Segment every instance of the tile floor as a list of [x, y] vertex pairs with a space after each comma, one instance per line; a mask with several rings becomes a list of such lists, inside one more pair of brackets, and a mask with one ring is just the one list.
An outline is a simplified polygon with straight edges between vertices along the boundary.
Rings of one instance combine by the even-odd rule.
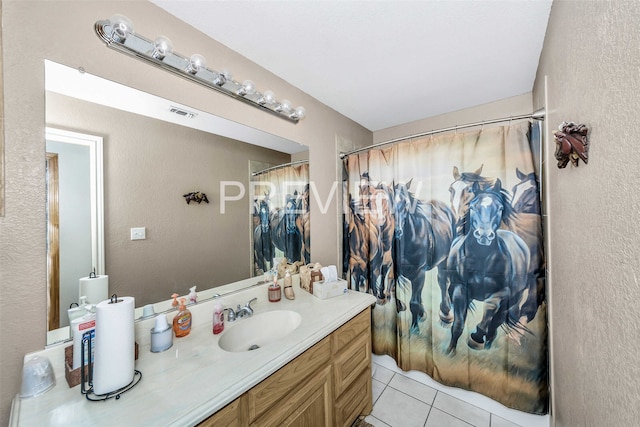
[[546, 427], [550, 425], [548, 416], [537, 416], [510, 409], [484, 396], [464, 390], [444, 386], [436, 382], [423, 373], [415, 371], [405, 372], [399, 369], [391, 357], [373, 355], [372, 371], [373, 411], [364, 420], [377, 427], [511, 427]]

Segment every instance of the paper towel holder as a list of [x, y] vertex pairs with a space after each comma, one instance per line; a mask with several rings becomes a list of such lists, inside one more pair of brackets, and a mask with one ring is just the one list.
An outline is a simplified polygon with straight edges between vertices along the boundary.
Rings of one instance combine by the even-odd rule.
[[82, 344], [82, 353], [86, 350], [89, 357], [89, 362], [86, 377], [85, 374], [84, 357], [81, 357], [81, 393], [85, 395], [86, 399], [90, 401], [105, 401], [111, 398], [118, 400], [122, 394], [131, 389], [140, 382], [142, 375], [141, 371], [135, 370], [132, 381], [127, 385], [121, 388], [105, 394], [98, 395], [93, 392], [93, 363], [90, 333], [91, 332], [83, 333]]

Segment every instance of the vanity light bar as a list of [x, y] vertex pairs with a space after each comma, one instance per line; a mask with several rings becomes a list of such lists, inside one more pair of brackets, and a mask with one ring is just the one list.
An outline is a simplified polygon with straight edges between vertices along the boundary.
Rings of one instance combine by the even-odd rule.
[[165, 70], [236, 99], [296, 124], [307, 114], [302, 106], [294, 109], [288, 100], [277, 101], [273, 93], [268, 90], [263, 93], [256, 91], [254, 83], [248, 79], [241, 83], [234, 81], [229, 73], [224, 71], [218, 72], [206, 67], [206, 61], [201, 55], [195, 54], [188, 58], [178, 53], [174, 52], [170, 40], [164, 36], [160, 36], [153, 41], [135, 33], [131, 20], [121, 15], [115, 15], [109, 19], [97, 21], [94, 26], [97, 36], [106, 43], [107, 47], [136, 57]]

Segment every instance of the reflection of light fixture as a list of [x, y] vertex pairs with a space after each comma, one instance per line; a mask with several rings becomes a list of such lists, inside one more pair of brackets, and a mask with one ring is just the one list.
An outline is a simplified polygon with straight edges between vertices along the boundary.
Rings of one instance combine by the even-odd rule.
[[154, 58], [160, 60], [164, 59], [165, 56], [173, 51], [173, 49], [171, 40], [164, 36], [158, 36], [154, 41], [154, 49], [150, 55]]
[[173, 51], [172, 42], [166, 36], [159, 36], [154, 41], [135, 33], [132, 22], [123, 15], [114, 15], [108, 20], [97, 21], [94, 27], [97, 34], [109, 47], [120, 52], [130, 54], [147, 62], [239, 100], [297, 124], [306, 114], [304, 107], [298, 107], [294, 110], [290, 101], [286, 100], [278, 102], [272, 91], [266, 90], [262, 93], [257, 91], [254, 83], [250, 80], [244, 80], [242, 84], [233, 80], [231, 74], [227, 71], [223, 70], [219, 72], [208, 68], [204, 56], [197, 54], [187, 57]]

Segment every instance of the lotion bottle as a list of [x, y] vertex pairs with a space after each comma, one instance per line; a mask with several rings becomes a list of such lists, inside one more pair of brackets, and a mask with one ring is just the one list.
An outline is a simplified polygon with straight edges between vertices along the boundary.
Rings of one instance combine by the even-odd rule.
[[190, 332], [192, 320], [192, 316], [191, 312], [185, 307], [186, 298], [180, 298], [180, 302], [179, 309], [177, 314], [173, 320], [173, 330], [176, 337], [182, 337], [187, 336]]
[[224, 329], [224, 312], [221, 304], [219, 303], [214, 306], [213, 321], [213, 334], [217, 334], [221, 333]]

